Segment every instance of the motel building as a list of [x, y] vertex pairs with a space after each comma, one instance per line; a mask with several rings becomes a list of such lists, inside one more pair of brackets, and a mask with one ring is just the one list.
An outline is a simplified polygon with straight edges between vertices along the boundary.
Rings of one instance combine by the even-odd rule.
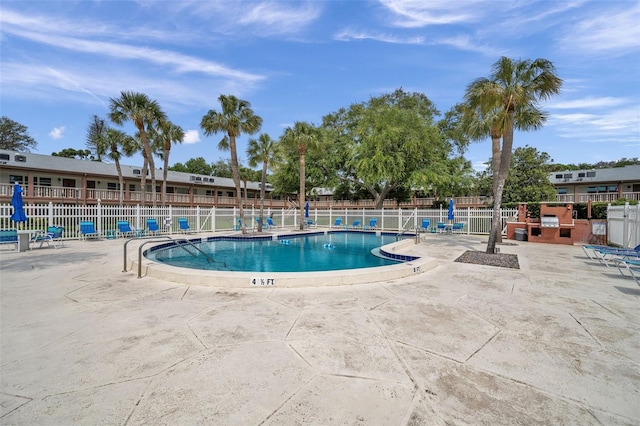
[[[25, 203], [51, 203], [82, 205], [103, 204], [119, 205], [120, 185], [115, 164], [102, 162], [3, 150], [0, 150], [0, 202], [10, 202], [15, 181], [21, 185]], [[209, 206], [230, 207], [237, 206], [234, 179], [178, 172], [168, 171], [166, 204], [176, 206]], [[142, 167], [124, 165], [120, 164], [124, 182], [124, 205], [142, 204], [141, 177]], [[241, 182], [243, 202], [247, 206], [259, 207], [260, 182], [247, 182], [247, 198], [244, 202], [244, 182]], [[278, 208], [287, 206], [284, 201], [272, 198], [272, 187], [267, 183], [265, 199], [265, 207]], [[156, 169], [156, 204], [161, 206], [163, 169]], [[150, 173], [147, 173], [145, 200], [146, 205], [152, 205], [151, 180]]]
[[[104, 205], [118, 205], [120, 194], [118, 174], [114, 163], [109, 163], [4, 150], [0, 150], [0, 203], [10, 203], [15, 181], [23, 187], [23, 196], [26, 203], [47, 203], [79, 205], [90, 205], [100, 203]], [[557, 192], [556, 199], [549, 202], [574, 203], [591, 201], [612, 202], [622, 198], [629, 200], [640, 200], [640, 164], [617, 168], [551, 172], [549, 178]], [[231, 178], [168, 171], [166, 204], [174, 206], [229, 207], [237, 206], [235, 186]], [[373, 200], [334, 200], [330, 190], [314, 189], [310, 197], [310, 207], [314, 209], [345, 208], [352, 209], [375, 208]], [[123, 204], [128, 205], [142, 204], [141, 178], [142, 166], [120, 165], [124, 179]], [[266, 184], [265, 207], [275, 209], [291, 209], [297, 207], [294, 193], [289, 197], [274, 196], [271, 184]], [[385, 200], [383, 208], [430, 208], [436, 198], [415, 196], [407, 202], [398, 203], [394, 200]], [[244, 180], [241, 184], [243, 203], [245, 207], [259, 207], [260, 182], [246, 182], [247, 194], [245, 199]], [[491, 197], [483, 196], [455, 197], [456, 208], [484, 208], [491, 203]], [[156, 169], [156, 204], [161, 206], [163, 169]], [[145, 204], [152, 205], [151, 180], [148, 172], [146, 181]]]

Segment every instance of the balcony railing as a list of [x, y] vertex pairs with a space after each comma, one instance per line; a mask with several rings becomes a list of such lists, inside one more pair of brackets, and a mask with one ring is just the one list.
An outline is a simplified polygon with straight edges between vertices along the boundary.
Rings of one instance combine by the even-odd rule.
[[[556, 195], [556, 202], [574, 202], [585, 203], [589, 201], [596, 202], [614, 202], [620, 198], [618, 193], [602, 193], [600, 194], [578, 194], [577, 198], [572, 194], [560, 194]], [[640, 192], [623, 192], [621, 198], [628, 200], [636, 200], [640, 201]]]

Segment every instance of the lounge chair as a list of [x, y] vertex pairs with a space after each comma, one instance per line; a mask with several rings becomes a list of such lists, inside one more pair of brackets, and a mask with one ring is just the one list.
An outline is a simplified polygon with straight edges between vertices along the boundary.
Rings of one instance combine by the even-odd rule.
[[15, 251], [18, 251], [18, 237], [17, 230], [13, 229], [15, 230], [0, 230], [0, 245], [15, 245]]
[[129, 222], [125, 220], [123, 220], [117, 222], [117, 226], [119, 234], [124, 237], [131, 237], [135, 235], [135, 231], [131, 228]]
[[237, 223], [238, 224], [233, 227], [234, 232], [235, 231], [240, 231], [242, 228], [242, 223], [240, 218], [238, 218]]
[[356, 229], [360, 228], [361, 224], [361, 220], [357, 219], [356, 218], [350, 227], [352, 229]]
[[373, 230], [377, 228], [377, 218], [371, 218], [367, 227], [366, 228], [366, 229]]
[[337, 217], [333, 226], [338, 228], [342, 227], [342, 218], [338, 217], [338, 219]]
[[88, 237], [89, 238], [97, 238], [97, 239], [101, 238], [100, 233], [96, 231], [94, 223], [91, 221], [81, 221], [80, 224], [80, 231], [79, 229], [81, 239], [86, 241]]
[[423, 230], [425, 232], [429, 232], [430, 230], [430, 219], [424, 218], [423, 220], [422, 218], [421, 230]]
[[442, 222], [438, 222], [437, 225], [437, 232], [440, 233], [445, 233], [446, 231], [446, 224]]
[[607, 249], [594, 250], [597, 260], [604, 264], [605, 266], [610, 267], [609, 262], [613, 262], [618, 259], [640, 259], [640, 251], [629, 249], [613, 249], [611, 248]]
[[274, 228], [276, 227], [271, 217], [267, 217], [266, 221], [269, 228]]
[[181, 232], [186, 234], [194, 231], [190, 228], [187, 218], [178, 218], [179, 228]]
[[601, 250], [610, 251], [622, 250], [627, 251], [632, 250], [640, 253], [640, 245], [639, 245], [632, 249], [618, 248], [610, 246], [598, 245], [583, 245], [582, 248], [584, 252], [590, 259], [595, 260], [599, 260], [599, 256], [595, 253]]
[[160, 231], [158, 224], [157, 219], [153, 218], [148, 218], [146, 221], [148, 230], [150, 235], [155, 235], [159, 233]]
[[616, 259], [614, 262], [621, 274], [625, 277], [623, 266], [628, 271], [630, 275], [636, 282], [640, 287], [640, 259]]
[[452, 228], [452, 232], [455, 233], [462, 234], [464, 229], [464, 223], [453, 223]]
[[310, 219], [305, 219], [304, 223], [304, 227], [309, 228], [313, 227], [317, 227], [317, 223], [314, 220]]
[[64, 247], [62, 236], [65, 227], [52, 226], [47, 228], [47, 232], [43, 234], [35, 235], [30, 242], [35, 243], [40, 242], [39, 249], [46, 241], [48, 248], [52, 244], [55, 249], [59, 247]]

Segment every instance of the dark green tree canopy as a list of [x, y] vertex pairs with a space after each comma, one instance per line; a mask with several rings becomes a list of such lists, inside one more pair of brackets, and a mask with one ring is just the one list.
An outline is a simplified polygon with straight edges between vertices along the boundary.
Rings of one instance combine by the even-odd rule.
[[180, 172], [197, 174], [206, 175], [215, 175], [219, 176], [214, 171], [214, 167], [208, 163], [203, 157], [198, 157], [187, 160], [184, 164], [178, 162], [168, 169], [170, 170]]
[[0, 149], [22, 152], [30, 152], [30, 149], [34, 149], [37, 148], [37, 143], [28, 133], [27, 127], [3, 115], [0, 119]]
[[96, 158], [89, 149], [83, 150], [82, 149], [78, 150], [73, 148], [66, 148], [58, 152], [52, 152], [51, 156], [55, 156], [68, 158], [72, 158], [84, 160], [89, 160], [96, 161]]

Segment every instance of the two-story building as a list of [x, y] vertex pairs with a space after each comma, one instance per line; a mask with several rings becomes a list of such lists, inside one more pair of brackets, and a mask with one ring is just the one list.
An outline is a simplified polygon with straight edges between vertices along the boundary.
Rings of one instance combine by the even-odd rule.
[[640, 165], [630, 165], [623, 167], [615, 168], [559, 171], [550, 173], [549, 179], [557, 191], [556, 201], [563, 202], [585, 202], [589, 201], [610, 202], [623, 198], [629, 200], [640, 200]]
[[[102, 204], [120, 204], [120, 184], [115, 163], [110, 163], [11, 151], [0, 150], [0, 201], [10, 201], [15, 181], [22, 186], [24, 201], [33, 203], [50, 202], [66, 204], [97, 204], [99, 199]], [[177, 206], [224, 206], [228, 207], [236, 205], [236, 192], [233, 179], [227, 178], [169, 171], [167, 177], [166, 204]], [[120, 165], [124, 181], [123, 196], [123, 204], [142, 204], [141, 167], [125, 165]], [[258, 206], [261, 182], [246, 182], [247, 190], [247, 200], [245, 204]], [[156, 202], [159, 206], [162, 200], [163, 169], [156, 169]], [[267, 183], [266, 190], [266, 204], [270, 207], [286, 207], [283, 201], [272, 197], [272, 187]], [[148, 171], [146, 181], [145, 204], [152, 204], [151, 179]], [[241, 189], [244, 197], [244, 182], [241, 182]]]

